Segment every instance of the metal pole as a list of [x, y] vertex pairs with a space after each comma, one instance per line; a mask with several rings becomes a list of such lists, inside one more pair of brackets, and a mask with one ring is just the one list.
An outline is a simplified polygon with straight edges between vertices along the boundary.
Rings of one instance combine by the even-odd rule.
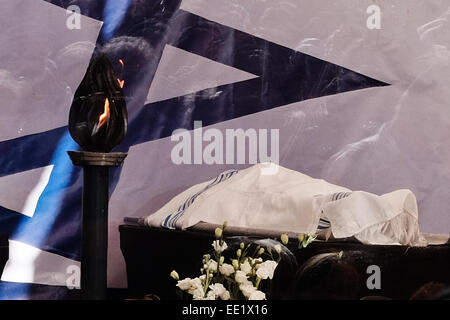
[[67, 151], [74, 165], [82, 166], [84, 173], [82, 207], [82, 234], [81, 257], [81, 295], [82, 299], [91, 300], [103, 300], [107, 299], [107, 271], [108, 225], [109, 183], [109, 168], [121, 165], [127, 154], [118, 152], [105, 153], [81, 151]]
[[84, 185], [82, 206], [83, 208], [82, 231], [82, 245], [81, 254], [82, 258], [81, 271], [81, 287], [82, 299], [95, 300], [105, 300], [107, 297], [106, 291], [107, 285], [107, 260], [108, 238], [108, 213], [109, 191], [109, 167], [95, 166], [84, 166]]

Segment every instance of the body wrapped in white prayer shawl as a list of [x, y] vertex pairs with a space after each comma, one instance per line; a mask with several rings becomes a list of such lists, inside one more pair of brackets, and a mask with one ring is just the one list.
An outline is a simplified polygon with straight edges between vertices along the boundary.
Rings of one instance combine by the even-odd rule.
[[[249, 229], [263, 231], [310, 234], [320, 233], [337, 238], [354, 237], [365, 244], [392, 244], [416, 246], [424, 246], [428, 244], [427, 237], [419, 231], [417, 201], [412, 191], [404, 189], [394, 191], [381, 195], [377, 195], [362, 191], [353, 191], [274, 164], [257, 164], [240, 171], [226, 171], [214, 179], [194, 186], [179, 194], [156, 212], [140, 220], [147, 226], [177, 229], [185, 229], [203, 223], [220, 225], [226, 220], [230, 228]], [[448, 235], [434, 240], [433, 244], [444, 243], [448, 240]]]

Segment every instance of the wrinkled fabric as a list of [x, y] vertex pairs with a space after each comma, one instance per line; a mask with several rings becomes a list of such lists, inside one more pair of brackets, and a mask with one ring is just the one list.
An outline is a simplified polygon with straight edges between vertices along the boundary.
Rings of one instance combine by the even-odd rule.
[[[185, 229], [202, 222], [214, 224], [221, 224], [225, 221], [232, 227], [273, 230], [306, 234], [315, 234], [318, 228], [320, 219], [329, 221], [332, 234], [336, 238], [354, 237], [364, 243], [371, 244], [424, 246], [427, 242], [420, 232], [418, 222], [418, 211], [416, 198], [410, 190], [397, 190], [380, 196], [362, 191], [353, 191], [327, 182], [321, 179], [315, 179], [299, 172], [278, 166], [275, 174], [264, 174], [264, 164], [257, 164], [249, 168], [238, 172], [228, 179], [209, 188], [204, 189], [218, 178], [196, 185], [181, 193], [155, 213], [143, 218], [142, 222], [148, 226], [159, 227], [164, 226], [164, 222], [175, 213], [179, 216], [174, 226], [179, 229]], [[185, 199], [193, 199], [187, 203]]]
[[416, 246], [426, 245], [428, 243], [419, 231], [417, 202], [413, 193], [409, 190], [404, 189], [394, 191], [380, 196], [366, 192], [360, 191], [353, 192], [347, 197], [334, 201], [323, 203], [319, 206], [323, 216], [330, 220], [332, 233], [335, 238], [342, 238], [354, 236], [361, 242], [369, 244], [396, 244]]

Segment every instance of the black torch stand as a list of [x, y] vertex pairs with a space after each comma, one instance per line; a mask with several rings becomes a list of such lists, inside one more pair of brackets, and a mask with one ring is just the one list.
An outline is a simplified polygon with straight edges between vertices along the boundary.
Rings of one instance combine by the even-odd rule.
[[107, 297], [107, 260], [108, 238], [108, 214], [109, 192], [109, 168], [121, 165], [127, 154], [116, 152], [106, 153], [78, 151], [67, 151], [74, 165], [82, 166], [84, 171], [83, 191], [82, 200], [82, 236], [81, 259], [81, 298], [87, 300], [105, 300]]

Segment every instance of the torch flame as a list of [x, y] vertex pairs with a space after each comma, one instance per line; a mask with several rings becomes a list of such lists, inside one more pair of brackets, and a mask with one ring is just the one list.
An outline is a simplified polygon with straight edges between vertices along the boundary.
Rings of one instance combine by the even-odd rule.
[[104, 106], [104, 111], [99, 117], [98, 128], [102, 127], [108, 120], [110, 116], [110, 113], [109, 102], [108, 98], [106, 98]]
[[[117, 80], [121, 89], [122, 88], [124, 87], [124, 82], [126, 81], [119, 79], [121, 78], [117, 78]], [[124, 66], [124, 61], [121, 59], [119, 59], [119, 63], [122, 65], [122, 69]]]

